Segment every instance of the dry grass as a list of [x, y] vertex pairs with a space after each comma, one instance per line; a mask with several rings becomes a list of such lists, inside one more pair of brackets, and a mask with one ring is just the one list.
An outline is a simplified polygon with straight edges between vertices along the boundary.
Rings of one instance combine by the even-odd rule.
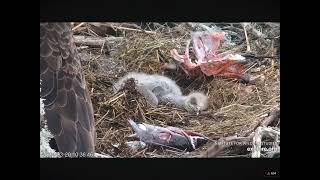
[[[191, 27], [181, 24], [173, 28], [160, 25], [155, 34], [132, 31], [125, 32], [124, 40], [112, 47], [111, 56], [101, 53], [101, 49], [94, 49], [90, 48], [82, 51], [81, 53], [89, 55], [83, 62], [86, 77], [94, 105], [96, 125], [98, 136], [97, 151], [106, 153], [118, 157], [186, 157], [191, 154], [174, 150], [160, 149], [156, 150], [135, 152], [128, 148], [125, 143], [127, 136], [133, 132], [126, 121], [130, 117], [140, 122], [164, 126], [174, 126], [204, 134], [212, 139], [234, 135], [244, 136], [252, 132], [258, 123], [263, 119], [263, 115], [269, 112], [280, 104], [280, 83], [279, 60], [266, 58], [254, 60], [247, 64], [248, 73], [252, 75], [261, 75], [265, 78], [254, 85], [246, 85], [234, 80], [201, 76], [196, 78], [187, 77], [182, 71], [172, 72], [165, 74], [175, 80], [185, 94], [194, 91], [202, 91], [210, 97], [209, 109], [198, 116], [188, 114], [185, 110], [161, 105], [155, 108], [149, 107], [143, 98], [132, 87], [120, 93], [112, 94], [111, 86], [118, 78], [131, 71], [162, 74], [164, 72], [163, 63], [172, 62], [169, 51], [174, 48], [184, 52], [186, 40], [190, 39]], [[275, 56], [280, 45], [273, 39], [254, 38], [249, 32], [251, 50], [258, 56]], [[244, 39], [238, 45], [223, 48], [238, 53], [243, 53], [246, 49], [246, 43]], [[271, 31], [270, 27], [262, 24], [262, 31], [266, 34]], [[191, 153], [193, 155], [198, 154], [209, 146], [207, 145]]]

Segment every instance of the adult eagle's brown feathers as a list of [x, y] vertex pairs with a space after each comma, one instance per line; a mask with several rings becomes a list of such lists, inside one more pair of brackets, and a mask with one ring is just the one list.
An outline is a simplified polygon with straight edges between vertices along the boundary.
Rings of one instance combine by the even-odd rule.
[[40, 96], [44, 99], [45, 111], [45, 118], [47, 121], [48, 128], [54, 136], [57, 145], [60, 152], [78, 152], [93, 153], [94, 151], [96, 134], [94, 125], [93, 110], [91, 100], [87, 89], [85, 80], [81, 68], [80, 59], [73, 40], [73, 36], [70, 23], [40, 23], [40, 68], [41, 90]]

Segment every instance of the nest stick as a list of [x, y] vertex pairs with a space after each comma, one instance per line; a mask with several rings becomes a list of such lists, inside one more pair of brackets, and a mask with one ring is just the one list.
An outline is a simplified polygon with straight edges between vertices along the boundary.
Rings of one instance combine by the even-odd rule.
[[93, 157], [98, 158], [112, 158], [112, 156], [108, 155], [98, 154], [100, 153], [95, 153], [95, 156]]
[[265, 119], [261, 124], [262, 126], [266, 127], [274, 121], [280, 116], [280, 109], [278, 108], [276, 109], [270, 113], [270, 116]]
[[106, 116], [109, 112], [109, 111], [108, 109], [107, 113], [104, 114], [103, 117], [102, 117], [97, 121], [96, 126], [99, 124], [100, 124], [100, 123]]
[[248, 36], [247, 35], [246, 27], [246, 23], [243, 23], [242, 25], [244, 30], [245, 38], [246, 38], [247, 50], [245, 51], [250, 52], [251, 50]]
[[74, 39], [75, 43], [77, 46], [84, 45], [94, 47], [102, 47], [105, 43], [109, 44], [113, 44], [118, 42], [122, 40], [122, 37], [96, 37], [86, 36], [78, 35], [74, 35]]
[[81, 23], [76, 26], [72, 28], [72, 31], [75, 31], [86, 23], [83, 22]]
[[156, 32], [144, 30], [136, 29], [125, 27], [112, 26], [113, 28], [121, 30], [126, 30], [130, 31], [143, 32], [149, 34], [156, 34]]

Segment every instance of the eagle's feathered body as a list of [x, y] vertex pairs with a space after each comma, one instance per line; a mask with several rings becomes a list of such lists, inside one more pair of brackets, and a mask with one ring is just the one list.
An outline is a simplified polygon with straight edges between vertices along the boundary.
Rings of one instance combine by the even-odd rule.
[[54, 136], [57, 145], [60, 152], [78, 152], [93, 153], [95, 150], [95, 139], [96, 137], [94, 123], [92, 103], [90, 97], [82, 71], [79, 56], [74, 42], [70, 23], [40, 23], [40, 68], [41, 90], [40, 96], [44, 99], [45, 111], [45, 118], [47, 121], [48, 128]]

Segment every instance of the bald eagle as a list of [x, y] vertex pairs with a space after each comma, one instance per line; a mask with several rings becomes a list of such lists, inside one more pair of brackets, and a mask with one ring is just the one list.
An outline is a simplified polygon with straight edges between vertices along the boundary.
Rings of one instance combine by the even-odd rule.
[[41, 87], [40, 98], [45, 99], [43, 100], [45, 112], [44, 118], [47, 122], [47, 126], [49, 130], [53, 135], [59, 151], [61, 154], [66, 153], [79, 153], [86, 154], [95, 152], [95, 145], [96, 133], [94, 125], [93, 109], [92, 104], [84, 76], [82, 70], [80, 62], [80, 58], [73, 40], [73, 35], [70, 23], [40, 23], [40, 73]]

